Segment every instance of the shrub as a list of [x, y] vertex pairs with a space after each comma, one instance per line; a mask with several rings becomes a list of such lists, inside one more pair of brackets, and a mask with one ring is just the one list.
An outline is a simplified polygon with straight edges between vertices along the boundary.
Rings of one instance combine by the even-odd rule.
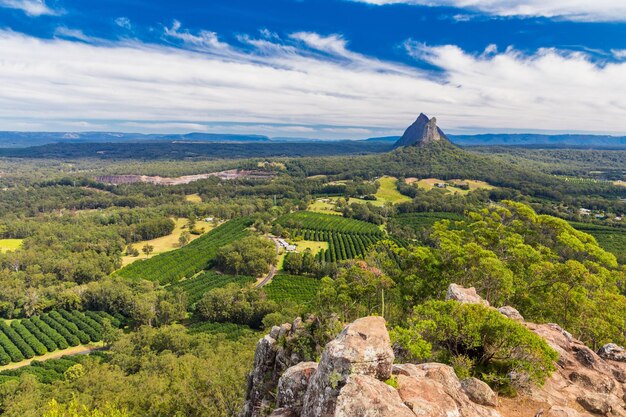
[[[38, 329], [54, 342], [59, 349], [66, 349], [69, 345], [67, 341], [64, 337], [42, 320], [38, 317], [34, 317], [29, 320], [38, 328]], [[26, 324], [28, 321], [22, 321]]]
[[498, 389], [505, 389], [503, 380], [514, 384], [518, 381], [527, 380], [540, 386], [555, 369], [554, 361], [558, 358], [558, 354], [540, 337], [529, 330], [521, 324], [504, 316], [494, 309], [475, 304], [463, 304], [453, 301], [429, 301], [415, 308], [409, 327], [393, 329], [392, 335], [402, 355], [419, 360], [425, 360], [431, 357], [447, 363], [459, 365], [459, 357], [465, 356], [465, 366], [472, 366], [468, 373], [492, 383]]

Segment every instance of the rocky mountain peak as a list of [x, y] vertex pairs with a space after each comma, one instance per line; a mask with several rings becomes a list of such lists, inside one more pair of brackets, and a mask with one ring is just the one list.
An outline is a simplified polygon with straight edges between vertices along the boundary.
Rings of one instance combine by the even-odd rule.
[[413, 124], [406, 129], [402, 137], [395, 144], [396, 147], [403, 146], [425, 146], [429, 144], [444, 141], [448, 141], [447, 137], [437, 125], [436, 117], [430, 118], [423, 113], [421, 113]]

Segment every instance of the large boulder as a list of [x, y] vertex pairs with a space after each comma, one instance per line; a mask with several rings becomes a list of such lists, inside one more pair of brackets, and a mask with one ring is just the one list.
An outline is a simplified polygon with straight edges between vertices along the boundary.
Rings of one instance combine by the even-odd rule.
[[518, 310], [513, 307], [509, 306], [502, 306], [497, 309], [500, 313], [509, 318], [518, 321], [522, 322], [524, 321], [524, 317], [520, 314]]
[[493, 391], [486, 383], [475, 378], [469, 378], [462, 381], [461, 385], [464, 391], [469, 398], [469, 399], [478, 404], [482, 405], [495, 407], [497, 404], [497, 395]]
[[366, 375], [383, 381], [390, 377], [394, 356], [384, 319], [380, 317], [366, 317], [357, 320], [344, 328], [338, 337], [326, 345], [317, 369], [309, 384], [303, 403], [302, 417], [333, 417], [336, 403], [340, 391], [346, 383], [349, 376], [358, 375]]
[[481, 304], [489, 307], [489, 302], [478, 295], [474, 287], [466, 288], [462, 286], [455, 284], [451, 284], [448, 288], [446, 296], [446, 300], [452, 300], [457, 301], [462, 303], [473, 304]]
[[311, 378], [317, 369], [318, 364], [314, 362], [303, 362], [286, 370], [280, 378], [277, 390], [277, 406], [291, 409], [299, 415], [302, 408], [302, 403]]
[[396, 390], [383, 382], [369, 376], [356, 374], [349, 377], [339, 394], [332, 416], [337, 417], [414, 417], [416, 416], [405, 404]]

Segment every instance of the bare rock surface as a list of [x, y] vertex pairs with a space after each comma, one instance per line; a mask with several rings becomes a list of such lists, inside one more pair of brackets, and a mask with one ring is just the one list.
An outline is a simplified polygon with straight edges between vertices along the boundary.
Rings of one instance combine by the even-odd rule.
[[509, 318], [518, 321], [522, 322], [524, 321], [524, 317], [520, 314], [518, 310], [510, 306], [502, 306], [497, 309], [500, 313]]
[[609, 343], [600, 348], [597, 353], [601, 357], [606, 360], [609, 360], [622, 362], [626, 362], [626, 349], [613, 343]]
[[[500, 307], [499, 311], [512, 319], [517, 320], [545, 340], [559, 355], [557, 369], [544, 385], [530, 387], [515, 398], [498, 398], [488, 385], [472, 377], [461, 382], [451, 367], [440, 363], [406, 364], [393, 364], [394, 357], [384, 319], [377, 317], [365, 317], [350, 324], [324, 348], [319, 363], [303, 362], [292, 352], [286, 351], [278, 341], [291, 338], [304, 327], [300, 321], [274, 328], [258, 343], [255, 358], [255, 368], [250, 375], [244, 417], [387, 417], [589, 417], [593, 416], [626, 417], [626, 363], [622, 359], [624, 349], [616, 345], [605, 345], [596, 353], [556, 324], [536, 324], [525, 321], [516, 309]], [[489, 305], [472, 288], [450, 285], [447, 299]]]
[[489, 307], [489, 302], [480, 297], [477, 293], [475, 287], [466, 288], [456, 284], [451, 284], [448, 289], [446, 296], [446, 300], [452, 300], [457, 301], [461, 303], [474, 304], [481, 304]]
[[495, 407], [497, 404], [497, 396], [489, 386], [485, 382], [481, 381], [476, 378], [468, 378], [461, 382], [461, 385], [464, 391], [468, 395], [469, 399], [478, 404]]
[[394, 356], [384, 319], [380, 317], [366, 317], [357, 320], [348, 326], [333, 340], [326, 345], [319, 363], [317, 370], [311, 380], [304, 398], [302, 417], [322, 417], [333, 416], [336, 403], [340, 391], [346, 383], [349, 376], [354, 375], [367, 375], [382, 380], [390, 378]]

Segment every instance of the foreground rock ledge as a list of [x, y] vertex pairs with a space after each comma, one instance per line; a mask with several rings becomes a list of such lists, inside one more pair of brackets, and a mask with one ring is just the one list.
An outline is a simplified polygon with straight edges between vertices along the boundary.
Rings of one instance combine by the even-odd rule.
[[[623, 360], [624, 349], [615, 345], [607, 345], [596, 354], [566, 331], [554, 324], [541, 325], [525, 322], [515, 309], [502, 307], [498, 310], [506, 316], [519, 321], [546, 340], [560, 355], [556, 371], [543, 387], [536, 387], [514, 399], [499, 400], [494, 392], [484, 383], [472, 378], [460, 381], [451, 367], [438, 363], [414, 364], [393, 364], [394, 357], [384, 319], [377, 317], [366, 317], [346, 326], [342, 332], [324, 348], [319, 364], [311, 362], [303, 362], [283, 349], [276, 339], [292, 337], [303, 325], [299, 320], [272, 330], [271, 334], [260, 340], [255, 355], [255, 368], [251, 374], [243, 417], [344, 417], [537, 417], [574, 417], [591, 416], [626, 417], [626, 364]], [[474, 290], [453, 285], [448, 292], [448, 298], [461, 302], [488, 305]]]

